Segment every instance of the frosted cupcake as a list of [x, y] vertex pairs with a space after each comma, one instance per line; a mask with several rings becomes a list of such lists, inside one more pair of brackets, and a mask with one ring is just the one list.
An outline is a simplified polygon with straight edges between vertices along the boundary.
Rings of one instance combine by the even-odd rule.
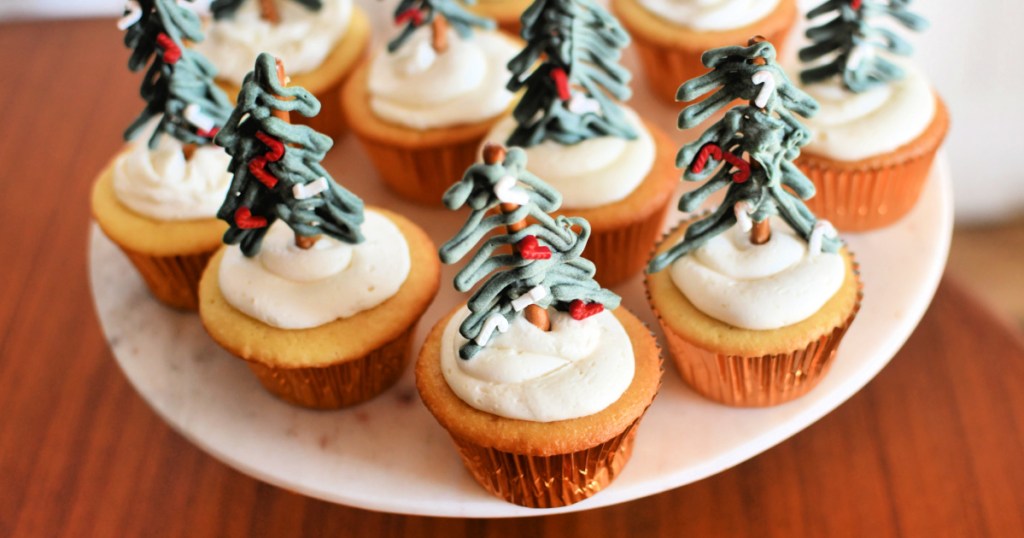
[[[585, 255], [599, 267], [598, 280], [604, 285], [613, 286], [639, 273], [659, 233], [676, 181], [672, 156], [674, 149], [666, 135], [622, 103], [630, 97], [629, 72], [617, 62], [629, 38], [614, 18], [591, 0], [562, 1], [534, 3], [523, 16], [526, 47], [509, 64], [512, 75], [507, 85], [512, 90], [526, 89], [512, 115], [501, 120], [487, 136], [487, 140], [524, 148], [534, 171], [562, 193], [565, 211], [586, 219], [594, 230]], [[567, 42], [580, 43], [570, 51], [559, 44]]]
[[[921, 70], [910, 62], [894, 56], [910, 54], [910, 47], [900, 36], [888, 29], [883, 21], [887, 19], [912, 30], [922, 30], [928, 25], [924, 19], [908, 11], [907, 1], [882, 4], [871, 2], [827, 2], [808, 13], [808, 18], [828, 17], [828, 21], [806, 32], [813, 43], [800, 51], [800, 56], [806, 63], [801, 75], [804, 89], [821, 103], [821, 112], [807, 123], [815, 135], [797, 163], [818, 188], [818, 196], [809, 202], [810, 209], [831, 220], [840, 230], [857, 231], [872, 230], [892, 224], [904, 216], [916, 205], [931, 169], [933, 160], [949, 128], [949, 116], [946, 107]], [[883, 32], [886, 38], [883, 42], [874, 37]]]
[[282, 60], [288, 68], [294, 84], [307, 88], [323, 103], [321, 113], [313, 118], [295, 118], [299, 122], [308, 124], [315, 129], [336, 135], [343, 130], [344, 124], [337, 98], [340, 88], [364, 55], [370, 37], [370, 25], [365, 12], [350, 0], [215, 0], [210, 7], [214, 18], [209, 24], [207, 40], [196, 47], [220, 69], [218, 80], [233, 99], [238, 94], [239, 88], [258, 55], [265, 51]]
[[814, 194], [814, 186], [792, 163], [810, 135], [795, 116], [811, 116], [818, 107], [812, 98], [792, 86], [775, 61], [775, 50], [769, 42], [753, 42], [747, 47], [729, 47], [707, 51], [703, 60], [713, 71], [683, 84], [678, 93], [691, 102], [712, 91], [711, 96], [686, 108], [680, 116], [681, 128], [694, 128], [737, 99], [750, 102], [730, 108], [724, 117], [679, 151], [678, 164], [686, 169], [684, 179], [705, 183], [680, 198], [679, 209], [693, 213], [712, 193], [726, 188], [724, 202], [708, 214], [686, 221], [663, 240], [648, 268], [647, 288], [651, 305], [658, 315], [671, 354], [684, 380], [697, 392], [713, 400], [736, 406], [767, 406], [791, 400], [810, 391], [828, 371], [841, 340], [859, 308], [861, 293], [856, 264], [827, 221], [819, 221], [802, 202]]
[[130, 10], [118, 25], [127, 31], [126, 42], [133, 52], [128, 65], [133, 72], [149, 68], [140, 93], [147, 99], [146, 108], [124, 135], [131, 142], [96, 179], [91, 198], [93, 217], [106, 235], [117, 244], [140, 273], [155, 298], [174, 308], [195, 309], [198, 281], [209, 257], [218, 247], [225, 226], [214, 217], [231, 179], [226, 170], [229, 159], [222, 149], [212, 144], [213, 136], [231, 111], [229, 100], [213, 81], [216, 71], [202, 55], [183, 46], [185, 41], [197, 42], [203, 40], [199, 18], [190, 10], [172, 3], [158, 3], [147, 9]]
[[779, 44], [784, 42], [797, 18], [796, 0], [612, 0], [611, 7], [633, 37], [648, 85], [659, 98], [671, 102], [680, 82], [698, 76], [703, 72], [701, 56], [705, 50], [742, 42], [752, 35], [763, 35], [771, 42]]
[[286, 122], [289, 110], [313, 117], [320, 107], [314, 96], [300, 87], [284, 87], [285, 75], [272, 56], [263, 53], [243, 85], [239, 103], [216, 140], [232, 155], [233, 185], [218, 214], [230, 226], [223, 239], [227, 245], [212, 258], [200, 284], [200, 316], [207, 331], [218, 344], [245, 361], [267, 390], [286, 401], [306, 407], [326, 409], [354, 405], [381, 393], [398, 379], [407, 363], [412, 331], [437, 291], [439, 272], [431, 241], [422, 230], [402, 216], [380, 209], [365, 210], [360, 199], [334, 182], [320, 164], [333, 140], [306, 126]]
[[460, 7], [458, 0], [403, 0], [396, 8], [393, 21], [402, 29], [372, 61], [361, 66], [343, 89], [342, 106], [353, 131], [360, 140], [385, 184], [400, 196], [425, 204], [439, 204], [444, 191], [474, 159], [483, 137], [512, 101], [513, 95], [504, 88], [507, 75], [505, 65], [517, 50], [514, 38], [489, 30], [494, 22], [469, 14]]
[[[660, 382], [661, 362], [655, 340], [643, 324], [619, 305], [619, 297], [594, 282], [594, 265], [581, 256], [590, 231], [585, 219], [551, 215], [561, 202], [558, 193], [527, 170], [527, 156], [520, 148], [487, 147], [483, 164], [474, 165], [445, 195], [445, 204], [453, 210], [467, 205], [473, 211], [463, 228], [439, 250], [443, 261], [451, 264], [468, 255], [477, 242], [484, 240], [455, 278], [455, 289], [465, 292], [480, 284], [468, 302], [437, 323], [425, 342], [416, 366], [416, 385], [426, 406], [452, 437], [467, 469], [485, 489], [511, 503], [538, 508], [565, 506], [593, 496], [615, 478], [629, 459], [638, 422], [654, 397]], [[518, 205], [502, 201], [495, 192], [508, 191], [521, 199]]]

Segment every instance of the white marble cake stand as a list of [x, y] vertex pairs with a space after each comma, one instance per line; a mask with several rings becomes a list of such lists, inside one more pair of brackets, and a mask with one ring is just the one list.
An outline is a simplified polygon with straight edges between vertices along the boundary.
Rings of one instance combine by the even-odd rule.
[[[814, 391], [793, 402], [769, 409], [734, 409], [701, 399], [682, 383], [668, 360], [664, 385], [640, 427], [631, 463], [611, 486], [589, 500], [562, 509], [536, 510], [511, 505], [489, 495], [465, 472], [447, 434], [421, 405], [409, 370], [396, 386], [369, 403], [344, 411], [320, 412], [295, 408], [267, 394], [242, 362], [218, 348], [204, 332], [196, 315], [169, 310], [152, 299], [124, 256], [93, 225], [90, 249], [91, 282], [99, 318], [116, 360], [142, 397], [177, 431], [222, 462], [263, 481], [324, 500], [367, 509], [408, 514], [467, 517], [504, 517], [538, 515], [591, 509], [654, 494], [710, 476], [754, 456], [807, 427], [858, 391], [890, 360], [916, 326], [930, 302], [945, 266], [952, 229], [951, 181], [945, 157], [940, 158], [916, 209], [899, 223], [883, 231], [847, 236], [861, 264], [865, 295], [862, 310], [846, 336], [831, 372]], [[370, 177], [369, 165], [349, 136], [328, 162], [328, 169], [348, 171], [336, 177], [371, 203], [387, 205], [421, 223], [438, 243], [449, 237], [465, 216], [397, 202], [374, 181], [354, 179]], [[421, 322], [415, 341], [421, 342], [426, 330], [461, 299], [449, 285], [454, 268], [445, 268], [441, 293]], [[638, 277], [616, 289], [624, 298], [624, 305], [656, 328]]]

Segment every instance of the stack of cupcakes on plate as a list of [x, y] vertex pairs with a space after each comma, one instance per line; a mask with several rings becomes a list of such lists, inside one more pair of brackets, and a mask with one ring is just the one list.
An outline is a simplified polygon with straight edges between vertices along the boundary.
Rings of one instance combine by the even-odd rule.
[[396, 6], [393, 19], [401, 31], [371, 61], [362, 65], [343, 89], [342, 106], [345, 115], [385, 184], [400, 196], [424, 204], [439, 205], [445, 189], [473, 161], [485, 134], [511, 104], [514, 96], [504, 88], [507, 77], [505, 65], [516, 52], [516, 39], [493, 30], [493, 21], [473, 15], [460, 7], [458, 0], [403, 0]]
[[295, 118], [299, 122], [308, 124], [316, 130], [336, 135], [343, 131], [344, 123], [337, 97], [342, 85], [363, 57], [370, 38], [370, 24], [365, 12], [351, 0], [214, 0], [210, 7], [213, 16], [209, 24], [208, 39], [196, 47], [220, 69], [218, 80], [233, 99], [238, 94], [239, 88], [258, 55], [265, 51], [283, 60], [288, 67], [294, 83], [311, 91], [322, 104], [321, 113], [312, 118]]
[[319, 163], [334, 142], [305, 125], [291, 125], [287, 120], [292, 110], [311, 118], [320, 108], [315, 96], [300, 87], [285, 87], [283, 67], [269, 54], [260, 54], [253, 72], [247, 75], [235, 109], [216, 139], [231, 155], [232, 186], [217, 215], [231, 226], [224, 236], [227, 245], [212, 258], [200, 284], [200, 316], [207, 331], [217, 343], [246, 362], [267, 390], [287, 401], [312, 408], [338, 408], [362, 402], [382, 392], [399, 378], [407, 361], [413, 329], [435, 295], [439, 282], [439, 268], [429, 236], [407, 219], [382, 208], [365, 211], [361, 200], [334, 182]]
[[534, 171], [563, 194], [565, 211], [588, 220], [594, 230], [585, 255], [600, 268], [596, 278], [605, 286], [617, 285], [640, 272], [659, 232], [676, 183], [672, 144], [662, 131], [622, 103], [632, 95], [628, 86], [631, 74], [617, 62], [629, 39], [616, 20], [592, 0], [538, 0], [524, 13], [522, 35], [527, 44], [510, 63], [509, 89], [525, 91], [510, 117], [503, 118], [487, 135], [487, 140], [524, 148]]
[[693, 213], [713, 192], [726, 189], [724, 201], [711, 213], [685, 222], [663, 240], [649, 266], [648, 297], [664, 331], [670, 352], [685, 381], [701, 394], [716, 401], [739, 406], [765, 406], [789, 401], [811, 390], [827, 372], [839, 344], [860, 306], [861, 288], [856, 264], [827, 221], [818, 221], [801, 201], [814, 195], [814, 187], [793, 163], [810, 134], [794, 115], [811, 116], [818, 107], [814, 100], [791, 84], [777, 62], [772, 44], [754, 39], [748, 47], [726, 47], [706, 52], [703, 62], [713, 71], [685, 83], [678, 92], [687, 101], [703, 100], [687, 107], [680, 115], [680, 126], [694, 128], [737, 99], [750, 103], [733, 107], [677, 155], [686, 179], [705, 183], [681, 197], [679, 209]]
[[455, 289], [465, 292], [481, 284], [468, 302], [438, 322], [428, 336], [416, 366], [417, 388], [428, 409], [452, 437], [467, 469], [488, 491], [510, 502], [531, 507], [558, 507], [589, 498], [616, 477], [628, 460], [639, 420], [654, 398], [660, 382], [661, 361], [657, 344], [643, 323], [619, 305], [619, 297], [594, 282], [595, 265], [581, 257], [591, 229], [584, 218], [550, 215], [560, 206], [560, 194], [527, 169], [527, 155], [521, 148], [486, 147], [483, 164], [473, 165], [445, 195], [445, 204], [454, 210], [466, 206], [473, 210], [465, 225], [440, 251], [442, 260], [451, 264], [467, 256], [476, 243], [483, 242], [455, 278]]
[[194, 11], [170, 1], [135, 3], [118, 24], [126, 31], [125, 42], [132, 51], [128, 67], [133, 71], [148, 70], [140, 92], [147, 102], [144, 111], [125, 133], [126, 140], [134, 140], [101, 173], [92, 190], [92, 214], [101, 229], [123, 251], [142, 276], [153, 295], [164, 304], [178, 308], [195, 310], [198, 281], [209, 257], [217, 249], [225, 226], [214, 217], [231, 180], [226, 168], [230, 158], [211, 141], [232, 109], [227, 96], [214, 84], [215, 68], [199, 53], [186, 47], [186, 43], [203, 41], [200, 21]]
[[909, 54], [911, 48], [890, 26], [898, 25], [914, 30], [923, 30], [928, 22], [908, 10], [910, 1], [882, 2], [830, 0], [809, 12], [809, 19], [827, 18], [825, 22], [808, 30], [806, 35], [814, 42], [800, 51], [800, 58], [806, 62], [800, 77], [806, 90], [821, 103], [822, 111], [808, 122], [815, 136], [796, 163], [818, 187], [819, 195], [808, 203], [811, 209], [834, 222], [841, 231], [864, 231], [884, 227], [902, 218], [916, 205], [930, 172], [935, 155], [949, 129], [949, 116], [946, 107], [921, 70], [909, 61], [897, 57]]

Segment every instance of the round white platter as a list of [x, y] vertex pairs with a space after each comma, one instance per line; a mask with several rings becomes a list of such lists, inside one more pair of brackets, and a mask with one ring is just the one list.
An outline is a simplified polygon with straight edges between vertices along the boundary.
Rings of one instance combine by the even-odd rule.
[[[367, 509], [408, 514], [461, 517], [518, 517], [592, 509], [651, 495], [708, 477], [754, 456], [802, 430], [845, 401], [871, 379], [900, 348], [925, 313], [943, 272], [952, 231], [952, 186], [947, 160], [941, 154], [920, 202], [909, 216], [883, 231], [845, 236], [860, 262], [865, 296], [861, 311], [846, 336], [830, 373], [815, 390], [794, 402], [767, 409], [734, 409], [701, 399], [682, 383], [668, 360], [662, 389], [641, 424], [632, 459], [618, 479], [595, 497], [563, 509], [536, 510], [511, 505], [486, 493], [465, 471], [448, 436], [423, 407], [414, 388], [411, 370], [390, 390], [362, 406], [334, 412], [309, 411], [288, 405], [266, 393], [243, 363], [217, 347], [204, 332], [197, 315], [168, 310], [152, 299], [126, 258], [93, 225], [89, 251], [92, 289], [100, 321], [116, 360], [139, 393], [172, 427], [215, 458], [257, 479], [324, 500]], [[352, 137], [345, 137], [325, 163], [337, 179], [369, 202], [404, 213], [423, 226], [438, 244], [450, 237], [466, 215], [399, 202], [373, 179], [373, 171]], [[421, 321], [416, 338], [418, 344], [435, 321], [464, 298], [449, 286], [455, 268], [445, 267], [440, 295]], [[640, 276], [614, 289], [624, 297], [623, 304], [653, 327], [658, 326], [645, 301]], [[651, 104], [647, 108], [671, 118], [669, 108]]]

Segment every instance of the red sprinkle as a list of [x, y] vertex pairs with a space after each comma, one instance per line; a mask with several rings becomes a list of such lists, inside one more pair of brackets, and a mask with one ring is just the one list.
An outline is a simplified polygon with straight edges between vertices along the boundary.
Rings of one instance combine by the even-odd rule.
[[567, 101], [571, 98], [571, 94], [568, 82], [568, 76], [564, 69], [560, 67], [555, 67], [550, 73], [551, 78], [555, 82], [559, 97], [563, 101]]
[[174, 65], [181, 57], [182, 52], [179, 46], [165, 33], [161, 32], [156, 39], [157, 45], [163, 49], [163, 60], [168, 64]]
[[856, 10], [860, 10], [862, 5], [862, 0], [851, 0], [850, 3], [852, 9]]
[[414, 26], [420, 26], [423, 24], [425, 16], [422, 10], [418, 8], [410, 8], [396, 15], [394, 20], [396, 24], [403, 24], [411, 20], [412, 20]]
[[251, 211], [248, 207], [242, 206], [237, 209], [234, 215], [235, 224], [238, 228], [245, 229], [256, 229], [265, 227], [268, 224], [266, 218], [252, 215]]
[[207, 138], [214, 138], [219, 132], [220, 128], [216, 126], [209, 130], [197, 129], [196, 134], [199, 136]]
[[691, 165], [691, 171], [694, 173], [699, 173], [703, 171], [709, 159], [722, 160], [736, 167], [737, 171], [733, 176], [733, 181], [737, 183], [743, 183], [749, 179], [751, 173], [750, 164], [741, 158], [729, 152], [724, 151], [721, 147], [713, 143], [709, 143], [701, 148]]
[[257, 131], [255, 136], [263, 143], [268, 146], [269, 150], [265, 155], [267, 161], [272, 162], [276, 162], [280, 160], [284, 154], [285, 148], [284, 144], [278, 140], [266, 134], [261, 131]]
[[538, 239], [533, 235], [529, 235], [524, 237], [516, 244], [516, 248], [519, 254], [523, 259], [534, 260], [543, 260], [551, 258], [551, 251], [549, 247], [540, 245]]
[[572, 318], [576, 320], [582, 320], [599, 313], [604, 310], [603, 304], [595, 302], [591, 303], [585, 303], [583, 300], [577, 299], [570, 303], [569, 311]]
[[249, 163], [248, 167], [249, 171], [256, 179], [269, 188], [273, 188], [277, 184], [278, 179], [268, 172], [266, 170], [267, 160], [265, 156], [259, 156], [252, 159]]

